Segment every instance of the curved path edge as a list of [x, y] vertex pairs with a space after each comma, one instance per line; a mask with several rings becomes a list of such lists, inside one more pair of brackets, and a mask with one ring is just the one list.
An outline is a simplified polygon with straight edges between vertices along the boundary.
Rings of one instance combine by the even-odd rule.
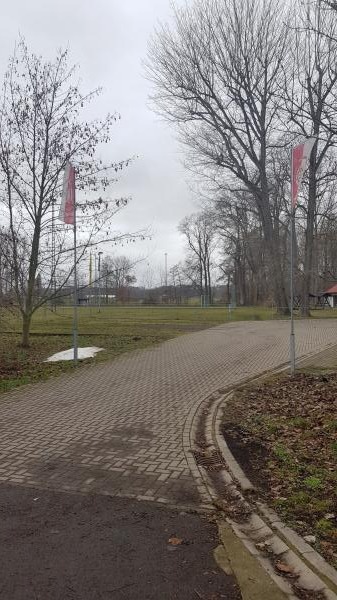
[[[187, 461], [195, 479], [205, 507], [213, 504], [225, 513], [226, 521], [247, 549], [267, 572], [287, 598], [299, 598], [295, 590], [305, 590], [316, 593], [318, 599], [337, 600], [337, 571], [297, 533], [281, 521], [280, 517], [265, 504], [254, 500], [254, 487], [229, 449], [221, 433], [221, 412], [237, 387], [250, 381], [262, 379], [267, 375], [284, 371], [288, 367], [282, 366], [268, 371], [260, 375], [240, 382], [237, 386], [214, 392], [198, 403], [190, 412], [186, 420], [183, 436], [183, 445]], [[277, 559], [288, 565], [296, 577], [292, 580], [279, 576], [274, 568]], [[223, 538], [226, 526], [222, 518], [219, 523], [219, 536]], [[233, 504], [240, 507], [237, 512]], [[317, 352], [309, 354], [314, 357]]]

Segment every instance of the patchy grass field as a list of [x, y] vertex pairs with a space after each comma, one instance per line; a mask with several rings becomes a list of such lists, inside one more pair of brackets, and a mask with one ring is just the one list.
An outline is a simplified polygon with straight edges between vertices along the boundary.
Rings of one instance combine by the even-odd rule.
[[[114, 358], [123, 353], [152, 346], [176, 336], [236, 320], [262, 320], [274, 317], [272, 309], [262, 308], [237, 308], [229, 313], [227, 308], [221, 307], [200, 308], [196, 307], [144, 307], [102, 306], [100, 313], [97, 307], [79, 307], [79, 346], [96, 346], [104, 348], [103, 352], [98, 353], [94, 359], [87, 359], [92, 363]], [[20, 318], [11, 312], [0, 315], [0, 391], [6, 391], [20, 385], [49, 377], [74, 368], [71, 362], [47, 363], [42, 362], [52, 354], [72, 347], [72, 307], [61, 307], [54, 312], [46, 308], [41, 309], [34, 315], [31, 331], [31, 346], [27, 351], [20, 347]], [[80, 366], [88, 362], [81, 361]]]
[[[257, 321], [278, 318], [273, 309], [262, 307], [240, 307], [229, 311], [227, 307], [214, 307], [204, 308], [193, 306], [107, 306], [102, 306], [100, 313], [97, 307], [79, 307], [79, 346], [97, 346], [106, 349], [88, 361], [95, 363], [114, 358], [123, 353], [148, 347], [183, 334], [207, 328], [228, 322], [250, 320]], [[52, 354], [72, 347], [72, 322], [73, 312], [71, 307], [58, 307], [56, 313], [44, 307], [34, 315], [31, 330], [31, 347], [27, 350], [20, 348], [20, 334], [21, 324], [19, 315], [7, 312], [0, 313], [0, 392], [11, 389], [19, 385], [46, 378], [74, 368], [71, 362], [47, 363], [42, 362]], [[337, 310], [314, 311], [314, 317], [336, 317]], [[79, 368], [87, 362], [81, 361]]]
[[237, 392], [225, 411], [223, 427], [224, 436], [233, 453], [264, 499], [280, 513], [283, 519], [303, 535], [313, 535], [312, 543], [332, 564], [337, 565], [337, 385], [337, 373], [300, 373], [293, 377], [283, 376], [260, 385], [250, 386]]
[[[78, 307], [79, 321], [79, 331], [85, 334], [114, 333], [124, 326], [129, 327], [136, 325], [180, 325], [198, 325], [207, 327], [228, 321], [257, 320], [271, 319], [276, 316], [273, 309], [261, 307], [252, 308], [242, 307], [233, 309], [229, 312], [227, 307], [210, 307], [206, 308], [185, 306], [155, 306], [151, 307], [145, 306], [102, 306], [100, 313], [97, 307], [82, 307]], [[32, 332], [45, 333], [71, 333], [73, 311], [71, 307], [58, 307], [56, 313], [44, 307], [35, 313], [32, 324]], [[8, 327], [12, 330], [20, 331], [20, 319], [14, 315], [7, 315]], [[5, 328], [4, 322], [1, 329]]]

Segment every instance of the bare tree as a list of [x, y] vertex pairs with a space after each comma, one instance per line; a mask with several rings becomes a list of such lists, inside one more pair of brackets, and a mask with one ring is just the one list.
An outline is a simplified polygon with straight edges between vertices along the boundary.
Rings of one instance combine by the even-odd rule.
[[0, 306], [4, 305], [9, 293], [12, 288], [13, 272], [11, 262], [11, 239], [9, 233], [4, 227], [0, 229]]
[[243, 305], [253, 305], [268, 301], [268, 287], [266, 283], [267, 265], [265, 247], [261, 225], [254, 211], [251, 211], [251, 203], [245, 194], [225, 195], [216, 200], [214, 204], [214, 213], [218, 234], [222, 241], [223, 257], [219, 266], [227, 285], [228, 291], [233, 285], [235, 289], [236, 301]]
[[[68, 52], [60, 51], [53, 62], [45, 61], [40, 57], [30, 53], [22, 39], [10, 61], [4, 81], [0, 109], [0, 200], [5, 210], [5, 218], [8, 222], [11, 241], [14, 288], [23, 322], [22, 344], [27, 347], [32, 315], [44, 302], [53, 297], [68, 283], [72, 275], [70, 256], [74, 245], [68, 228], [56, 224], [57, 204], [59, 202], [63, 173], [66, 164], [70, 159], [76, 168], [79, 242], [79, 262], [84, 254], [87, 247], [102, 240], [109, 241], [114, 237], [111, 227], [111, 217], [126, 204], [127, 199], [107, 200], [106, 195], [107, 188], [115, 181], [116, 173], [129, 162], [103, 164], [96, 154], [100, 144], [109, 142], [111, 127], [119, 115], [108, 115], [102, 120], [89, 121], [80, 117], [81, 111], [101, 90], [97, 90], [83, 95], [74, 81], [75, 69], [68, 66]], [[21, 259], [21, 243], [25, 244], [24, 262]]]
[[157, 31], [149, 50], [148, 75], [155, 85], [154, 101], [158, 111], [168, 119], [178, 125], [182, 141], [190, 148], [190, 158], [196, 168], [215, 168], [222, 170], [224, 183], [228, 190], [247, 190], [259, 217], [267, 250], [270, 279], [276, 304], [280, 312], [288, 313], [288, 302], [280, 256], [278, 225], [273, 218], [273, 206], [268, 178], [269, 165], [272, 150], [278, 142], [279, 108], [283, 101], [279, 94], [283, 64], [287, 59], [288, 17], [286, 8], [275, 0], [266, 0], [260, 3], [253, 0], [196, 0], [191, 7], [175, 8], [174, 28], [164, 25]]
[[322, 0], [323, 5], [324, 5], [329, 8], [337, 12], [337, 1], [335, 0]]
[[302, 303], [301, 310], [303, 316], [309, 316], [309, 297], [314, 279], [314, 240], [320, 201], [327, 187], [335, 177], [336, 167], [335, 147], [337, 140], [337, 67], [337, 21], [333, 13], [323, 8], [322, 0], [317, 0], [299, 8], [292, 47], [293, 47], [292, 81], [286, 76], [282, 94], [287, 95], [286, 120], [289, 124], [289, 135], [296, 138], [315, 136], [317, 141], [311, 154], [307, 182], [304, 189], [305, 196], [299, 207], [305, 218], [305, 238], [302, 271]]
[[182, 267], [181, 263], [177, 263], [172, 266], [169, 271], [169, 282], [170, 286], [173, 290], [173, 294], [174, 300], [176, 304], [181, 304], [183, 295], [183, 288], [184, 276]]
[[114, 290], [119, 300], [124, 301], [128, 297], [128, 293], [130, 286], [137, 282], [136, 277], [133, 272], [134, 264], [127, 256], [121, 256], [111, 257], [109, 256], [104, 259], [102, 267], [102, 277], [105, 282], [107, 288], [110, 287]]
[[212, 300], [212, 288], [211, 275], [212, 257], [215, 247], [215, 228], [212, 215], [204, 212], [185, 217], [179, 226], [179, 231], [185, 235], [190, 253], [190, 261], [193, 271], [193, 265], [198, 274], [200, 294], [204, 296], [207, 304], [211, 304]]

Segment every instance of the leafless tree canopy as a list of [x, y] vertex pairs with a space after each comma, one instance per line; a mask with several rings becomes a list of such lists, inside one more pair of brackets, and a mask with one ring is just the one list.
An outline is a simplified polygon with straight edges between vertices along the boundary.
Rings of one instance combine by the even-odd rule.
[[212, 303], [212, 281], [211, 277], [213, 256], [216, 241], [214, 220], [211, 214], [206, 212], [199, 214], [191, 215], [182, 220], [179, 227], [180, 232], [184, 235], [187, 243], [188, 251], [188, 257], [185, 266], [185, 274], [194, 285], [203, 299], [205, 304], [208, 305]]
[[109, 114], [102, 120], [87, 121], [82, 114], [86, 104], [96, 97], [100, 89], [83, 95], [75, 80], [75, 69], [69, 65], [68, 52], [60, 51], [54, 61], [49, 62], [40, 57], [30, 53], [22, 39], [10, 61], [5, 77], [0, 102], [0, 200], [4, 221], [8, 223], [7, 263], [10, 262], [13, 287], [23, 321], [23, 344], [27, 345], [32, 314], [43, 303], [59, 294], [72, 276], [70, 257], [73, 250], [71, 231], [57, 220], [64, 168], [68, 161], [72, 161], [76, 170], [77, 205], [79, 240], [79, 261], [90, 245], [115, 239], [117, 234], [112, 230], [111, 217], [127, 203], [127, 198], [112, 199], [107, 196], [107, 191], [121, 169], [128, 165], [129, 160], [104, 164], [98, 154], [99, 147], [110, 140], [111, 126], [120, 116]]
[[115, 295], [117, 300], [124, 301], [128, 299], [128, 291], [130, 286], [136, 283], [136, 277], [133, 272], [135, 265], [128, 256], [120, 255], [115, 256], [106, 256], [102, 264], [101, 277], [106, 290], [110, 289]]
[[[320, 194], [327, 193], [335, 167], [335, 136], [337, 123], [336, 102], [337, 52], [336, 17], [332, 11], [323, 9], [321, 0], [310, 3], [307, 8], [299, 1], [290, 7], [275, 0], [196, 0], [183, 8], [175, 8], [173, 26], [161, 25], [157, 30], [150, 45], [146, 72], [154, 85], [153, 102], [156, 110], [177, 126], [181, 140], [187, 148], [187, 161], [195, 173], [206, 177], [217, 186], [212, 199], [231, 195], [234, 203], [245, 197], [247, 208], [255, 214], [262, 237], [269, 284], [280, 313], [288, 311], [287, 277], [289, 270], [286, 260], [289, 234], [289, 178], [291, 146], [312, 135], [317, 136], [304, 193], [310, 198], [307, 204], [301, 201], [302, 211], [299, 218], [298, 245], [298, 283], [306, 299], [313, 284], [313, 249]], [[308, 313], [308, 305], [305, 299], [303, 311]], [[305, 234], [300, 233], [304, 223]]]
[[228, 190], [240, 186], [249, 192], [259, 214], [269, 252], [273, 282], [280, 309], [287, 309], [286, 295], [282, 279], [275, 274], [280, 273], [278, 242], [274, 229], [268, 181], [268, 160], [277, 141], [277, 126], [281, 100], [279, 91], [282, 78], [282, 66], [287, 54], [287, 14], [274, 0], [258, 3], [248, 0], [238, 3], [233, 0], [199, 0], [190, 7], [183, 10], [176, 9], [174, 31], [164, 26], [159, 30], [150, 50], [149, 74], [156, 86], [154, 100], [159, 111], [178, 124], [182, 139], [192, 150], [192, 158], [204, 165], [215, 165], [225, 171]]

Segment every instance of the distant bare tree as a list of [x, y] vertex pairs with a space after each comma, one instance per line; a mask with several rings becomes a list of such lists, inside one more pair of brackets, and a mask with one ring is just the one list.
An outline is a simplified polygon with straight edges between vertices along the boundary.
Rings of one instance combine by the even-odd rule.
[[219, 236], [222, 241], [223, 251], [225, 256], [220, 263], [220, 269], [227, 283], [228, 289], [230, 288], [229, 280], [235, 288], [237, 303], [244, 305], [253, 305], [270, 300], [266, 283], [266, 275], [267, 265], [265, 247], [261, 226], [257, 217], [250, 209], [251, 205], [242, 194], [236, 197], [230, 196], [220, 197], [215, 204], [215, 219]]
[[[202, 180], [206, 206], [210, 206], [213, 212], [215, 226], [222, 242], [221, 246], [223, 254], [219, 264], [222, 274], [222, 280], [227, 280], [227, 288], [234, 287], [237, 302], [241, 304], [256, 304], [274, 301], [270, 279], [268, 252], [268, 248], [264, 238], [262, 225], [259, 213], [248, 190], [228, 190], [222, 179], [211, 173]], [[269, 200], [273, 223], [273, 230], [279, 251], [279, 259], [287, 290], [289, 278], [289, 219], [290, 211], [289, 186], [290, 182], [289, 165], [289, 148], [285, 147], [271, 149], [269, 156], [268, 170]]]
[[204, 295], [208, 304], [212, 303], [212, 286], [211, 277], [212, 257], [215, 247], [216, 238], [214, 221], [212, 215], [204, 212], [191, 215], [183, 219], [179, 226], [179, 231], [186, 237], [188, 248], [190, 252], [190, 266], [193, 272], [193, 265], [198, 274], [200, 294]]
[[119, 300], [124, 301], [126, 298], [130, 286], [136, 283], [136, 277], [133, 272], [134, 264], [127, 256], [121, 256], [111, 257], [107, 256], [104, 260], [102, 266], [102, 278], [105, 282], [107, 287], [113, 288]]
[[182, 302], [183, 292], [183, 286], [185, 281], [182, 265], [181, 263], [177, 263], [170, 268], [169, 273], [170, 278], [169, 281], [170, 286], [173, 288], [174, 299], [177, 304], [179, 304]]

